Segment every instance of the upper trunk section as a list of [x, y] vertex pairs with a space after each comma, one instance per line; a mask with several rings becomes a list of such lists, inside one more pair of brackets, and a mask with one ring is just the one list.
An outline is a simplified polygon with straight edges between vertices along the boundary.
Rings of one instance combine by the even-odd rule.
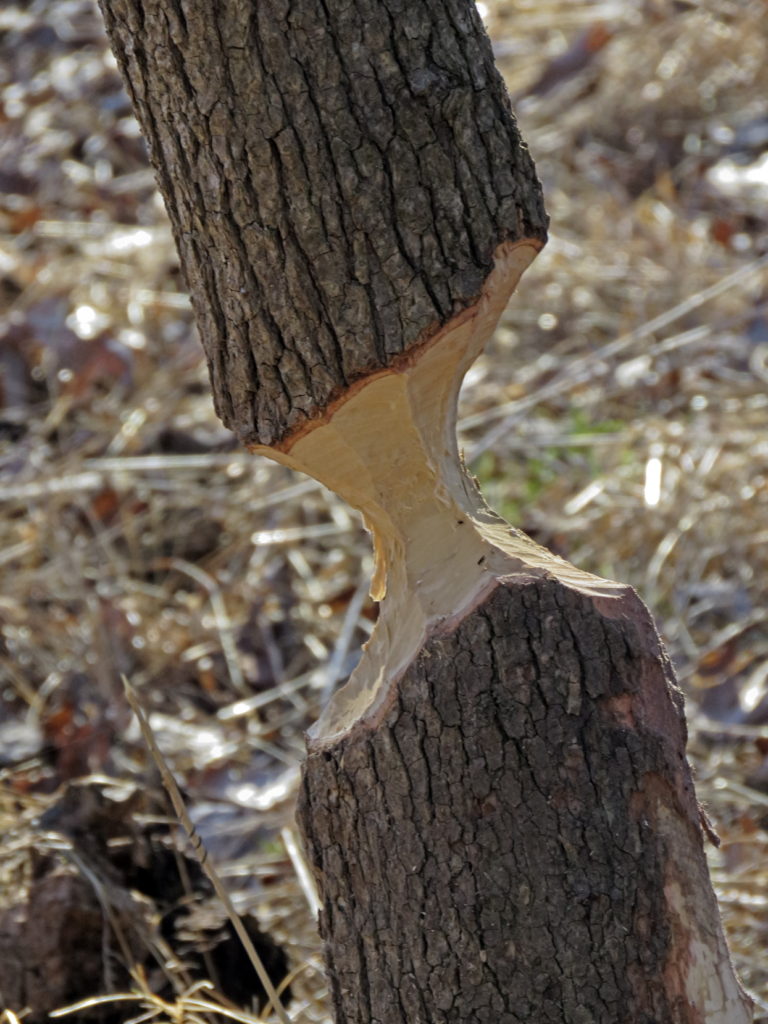
[[166, 200], [207, 355], [218, 413], [243, 442], [281, 447], [309, 421], [323, 417], [353, 382], [399, 365], [403, 356], [477, 301], [501, 243], [528, 241], [537, 249], [545, 238], [546, 218], [533, 164], [522, 142], [480, 18], [466, 0], [257, 0], [100, 0]]

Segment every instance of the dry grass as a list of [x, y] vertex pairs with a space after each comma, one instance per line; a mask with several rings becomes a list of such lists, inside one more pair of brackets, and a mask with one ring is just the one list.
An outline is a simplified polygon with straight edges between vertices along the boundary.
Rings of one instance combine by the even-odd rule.
[[[241, 452], [213, 416], [205, 371], [168, 231], [130, 112], [89, 0], [41, 1], [0, 10], [0, 191], [0, 645], [0, 740], [4, 753], [0, 809], [10, 834], [61, 781], [89, 771], [146, 780], [151, 769], [119, 684], [121, 672], [131, 678], [221, 872], [240, 888], [297, 964], [318, 960], [311, 914], [278, 834], [288, 821], [303, 733], [335, 680], [348, 674], [374, 614], [365, 597], [369, 545], [356, 516], [316, 484]], [[631, 582], [652, 605], [686, 688], [699, 786], [725, 843], [712, 864], [737, 964], [749, 985], [767, 999], [768, 675], [768, 395], [768, 176], [755, 170], [768, 140], [768, 44], [761, 1], [521, 2], [489, 5], [488, 24], [548, 197], [553, 239], [523, 282], [488, 352], [471, 372], [462, 407], [462, 444], [492, 503], [531, 533], [585, 568]], [[315, 969], [294, 983], [306, 1021], [324, 1019], [322, 983]]]

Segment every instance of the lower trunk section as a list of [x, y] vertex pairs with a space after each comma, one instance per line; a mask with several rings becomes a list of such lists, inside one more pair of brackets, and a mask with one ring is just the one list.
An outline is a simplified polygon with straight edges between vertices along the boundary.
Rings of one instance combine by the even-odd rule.
[[606, 597], [580, 591], [555, 578], [520, 573], [499, 582], [450, 632], [435, 632], [393, 688], [386, 712], [352, 727], [346, 734], [313, 743], [305, 768], [299, 816], [322, 897], [321, 925], [337, 1024], [564, 1024], [739, 1024], [751, 1020], [750, 1008], [733, 975], [705, 863], [700, 815], [684, 753], [685, 735], [682, 700], [648, 613], [631, 589]]

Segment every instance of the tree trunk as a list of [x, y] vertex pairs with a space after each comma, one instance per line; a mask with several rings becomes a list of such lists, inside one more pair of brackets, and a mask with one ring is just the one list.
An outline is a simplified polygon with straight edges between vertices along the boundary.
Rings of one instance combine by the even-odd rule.
[[540, 190], [473, 2], [464, 0], [101, 0], [105, 20], [164, 192], [209, 363], [217, 411], [250, 448], [313, 475], [361, 510], [374, 536], [380, 620], [356, 671], [311, 732], [298, 813], [323, 900], [321, 920], [337, 1023], [502, 1022], [633, 1024], [741, 1024], [751, 1019], [749, 1004], [734, 978], [707, 873], [700, 816], [687, 764], [682, 699], [649, 615], [631, 589], [587, 575], [545, 551], [489, 511], [458, 458], [454, 427], [459, 383], [490, 334], [520, 275], [544, 242], [546, 222]]

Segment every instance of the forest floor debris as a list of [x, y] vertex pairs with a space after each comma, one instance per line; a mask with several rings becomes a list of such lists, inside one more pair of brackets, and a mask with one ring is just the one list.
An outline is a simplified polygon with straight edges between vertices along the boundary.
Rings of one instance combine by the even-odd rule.
[[[290, 829], [304, 734], [328, 690], [327, 666], [339, 680], [348, 675], [377, 614], [363, 592], [370, 569], [369, 542], [355, 514], [317, 484], [242, 452], [214, 416], [205, 369], [164, 212], [96, 10], [90, 0], [6, 4], [0, 14], [0, 829], [0, 919], [18, 897], [24, 852], [34, 846], [42, 879], [52, 870], [59, 886], [83, 884], [61, 816], [73, 786], [141, 788], [157, 800], [143, 821], [168, 813], [119, 680], [129, 676], [222, 876], [291, 964], [292, 1011], [304, 1022], [327, 1020], [318, 940]], [[735, 962], [749, 989], [768, 1002], [768, 235], [768, 42], [762, 2], [527, 2], [480, 4], [542, 180], [552, 221], [552, 240], [524, 279], [487, 352], [470, 371], [461, 406], [461, 444], [492, 505], [539, 540], [585, 569], [633, 583], [655, 613], [686, 693], [698, 788], [723, 842], [711, 862]], [[175, 948], [168, 962], [179, 1013], [202, 1014], [200, 994]], [[145, 903], [129, 945], [139, 965], [162, 938]], [[148, 1014], [171, 1016], [163, 997], [136, 991]], [[105, 993], [110, 975], [100, 932], [93, 947]], [[139, 1011], [114, 1003], [102, 1019], [127, 1020]]]

